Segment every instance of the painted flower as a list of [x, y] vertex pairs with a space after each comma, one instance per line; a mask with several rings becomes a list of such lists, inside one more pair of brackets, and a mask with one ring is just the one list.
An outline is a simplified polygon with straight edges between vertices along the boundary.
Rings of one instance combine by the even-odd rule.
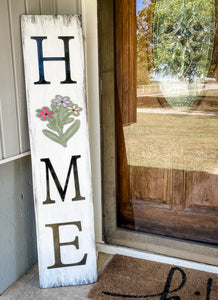
[[77, 105], [78, 104], [73, 104], [73, 106], [71, 107], [67, 107], [67, 108], [70, 113], [71, 111], [74, 116], [79, 116], [81, 111], [82, 111], [82, 108]]
[[38, 109], [37, 112], [37, 117], [38, 117], [42, 120], [46, 120], [48, 118], [53, 118], [53, 111], [49, 111], [51, 110], [47, 107], [43, 107], [42, 109]]
[[57, 106], [63, 105], [61, 106], [66, 107], [67, 105], [68, 104], [72, 102], [70, 100], [69, 102], [69, 97], [65, 96], [63, 97], [59, 95], [57, 95], [55, 99], [52, 101], [54, 102], [58, 105]]

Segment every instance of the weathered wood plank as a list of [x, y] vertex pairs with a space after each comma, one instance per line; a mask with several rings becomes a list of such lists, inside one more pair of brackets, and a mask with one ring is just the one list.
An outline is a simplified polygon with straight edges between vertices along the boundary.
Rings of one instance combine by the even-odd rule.
[[[205, 172], [185, 172], [185, 197], [186, 195], [185, 208], [186, 210], [197, 213], [197, 212], [201, 212], [206, 215], [210, 213], [214, 214], [218, 216], [218, 201], [217, 203], [218, 196], [218, 192], [217, 188], [218, 184], [218, 175], [212, 174]], [[210, 222], [208, 225], [208, 230], [209, 228]]]
[[116, 87], [118, 91], [118, 100], [120, 105], [120, 109], [122, 118], [122, 124], [127, 125], [136, 122], [136, 34], [135, 36], [136, 28], [136, 19], [135, 15], [136, 9], [136, 2], [131, 0], [121, 0], [119, 1], [115, 1], [115, 19], [116, 29], [115, 33], [116, 41]]
[[101, 66], [100, 66], [102, 82], [101, 118], [101, 124], [103, 124], [102, 131], [102, 171], [103, 181], [102, 190], [104, 202], [104, 210], [105, 220], [104, 226], [106, 239], [114, 229], [116, 225], [116, 168], [115, 155], [116, 157], [115, 148], [115, 85], [114, 76], [115, 72], [114, 59], [114, 30], [113, 26], [110, 26], [112, 20], [114, 20], [114, 5], [113, 1], [107, 0], [100, 0], [101, 20], [100, 37], [102, 38], [100, 50]]
[[33, 176], [37, 230], [40, 282], [41, 287], [48, 287], [87, 283], [93, 282], [97, 280], [93, 206], [88, 129], [86, 115], [83, 44], [81, 24], [78, 17], [55, 15], [57, 16], [22, 16], [22, 27], [26, 85], [27, 94], [31, 149], [32, 153]]
[[130, 180], [129, 178], [130, 183], [131, 199], [136, 205], [148, 205], [156, 207], [172, 208], [172, 170], [168, 169], [149, 168], [141, 166], [129, 166], [130, 172]]

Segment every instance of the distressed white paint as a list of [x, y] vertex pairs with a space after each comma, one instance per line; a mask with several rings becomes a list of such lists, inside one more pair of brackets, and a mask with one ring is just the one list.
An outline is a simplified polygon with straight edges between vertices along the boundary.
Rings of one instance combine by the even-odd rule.
[[[91, 180], [91, 173], [89, 151], [89, 141], [86, 114], [84, 77], [84, 63], [81, 25], [78, 17], [60, 16], [22, 16], [22, 30], [26, 88], [28, 111], [28, 117], [32, 159], [35, 206], [37, 229], [38, 250], [40, 281], [40, 287], [46, 287], [61, 286], [93, 282], [97, 280], [95, 243], [94, 234], [93, 206]], [[74, 136], [68, 141], [67, 148], [46, 137], [41, 131], [46, 128], [47, 122], [36, 117], [36, 110], [46, 106], [50, 107], [51, 101], [57, 95], [67, 96], [76, 104], [83, 109], [78, 118], [81, 122], [81, 126]], [[40, 159], [49, 158], [58, 177], [62, 188], [64, 188], [71, 157], [75, 155], [82, 156], [77, 161], [80, 189], [81, 194], [86, 200], [74, 201], [70, 200], [75, 196], [73, 169], [71, 173], [65, 199], [63, 202], [50, 175], [51, 199], [55, 200], [55, 204], [42, 204], [46, 199], [46, 181], [45, 164]], [[37, 85], [33, 83], [39, 80], [37, 46], [35, 40], [31, 39], [32, 36], [46, 36], [47, 40], [42, 41], [44, 57], [64, 57], [63, 42], [57, 36], [75, 36], [69, 43], [70, 55], [71, 77], [78, 84], [60, 84], [65, 78], [65, 61], [54, 61], [44, 62], [45, 79], [52, 83], [48, 85]], [[52, 229], [44, 225], [48, 224], [63, 223], [81, 221], [82, 232], [75, 226], [66, 226], [60, 227], [59, 234], [61, 243], [73, 241], [78, 235], [79, 243], [79, 249], [69, 245], [61, 246], [61, 260], [63, 264], [77, 263], [83, 258], [84, 254], [88, 253], [86, 265], [49, 269], [47, 268], [55, 263]]]

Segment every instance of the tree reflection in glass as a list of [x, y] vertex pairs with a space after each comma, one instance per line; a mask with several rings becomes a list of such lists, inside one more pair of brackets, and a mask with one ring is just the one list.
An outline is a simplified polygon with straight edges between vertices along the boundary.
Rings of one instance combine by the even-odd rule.
[[159, 83], [161, 92], [169, 106], [175, 109], [187, 109], [195, 102], [202, 89], [210, 67], [213, 48], [215, 25], [215, 0], [206, 1], [196, 0], [147, 0], [143, 2], [145, 7], [138, 12], [137, 17], [137, 38], [138, 84], [143, 84], [142, 81], [146, 79], [147, 82], [152, 80]]

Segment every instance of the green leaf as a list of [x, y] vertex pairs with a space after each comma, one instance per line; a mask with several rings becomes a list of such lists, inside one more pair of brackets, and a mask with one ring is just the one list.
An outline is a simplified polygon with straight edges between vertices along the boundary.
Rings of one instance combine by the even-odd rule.
[[61, 111], [60, 112], [60, 119], [62, 120], [68, 116], [69, 114], [67, 109], [62, 107]]
[[57, 120], [57, 125], [59, 128], [63, 128], [64, 124], [63, 122], [65, 118], [67, 118], [69, 115], [69, 113], [67, 109], [60, 105], [59, 107], [58, 105]]
[[66, 107], [60, 106], [59, 112], [59, 116], [60, 120], [62, 120], [68, 116], [69, 114], [68, 109]]
[[53, 123], [48, 123], [47, 126], [49, 129], [56, 131], [56, 125]]
[[66, 142], [77, 132], [80, 127], [80, 120], [76, 120], [66, 131], [64, 134]]
[[51, 107], [53, 112], [56, 112], [58, 107], [57, 108], [57, 104], [53, 103], [52, 102]]
[[74, 121], [74, 118], [67, 118], [63, 120], [63, 125], [68, 124]]
[[45, 130], [42, 130], [44, 135], [54, 141], [61, 144], [61, 142], [59, 136], [58, 136], [52, 132], [48, 130], [44, 129]]
[[57, 131], [57, 123], [55, 119], [54, 118], [48, 121], [50, 122], [47, 124], [47, 127], [53, 130]]

